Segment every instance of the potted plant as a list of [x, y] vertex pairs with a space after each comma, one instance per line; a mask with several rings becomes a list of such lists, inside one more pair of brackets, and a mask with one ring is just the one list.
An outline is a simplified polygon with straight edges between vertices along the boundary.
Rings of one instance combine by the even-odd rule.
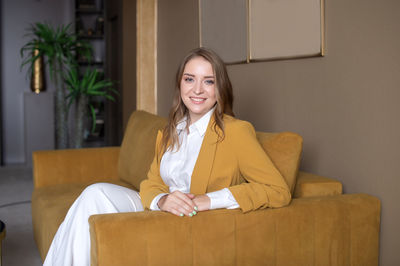
[[67, 100], [68, 98], [68, 108], [75, 104], [74, 134], [72, 141], [72, 147], [77, 148], [81, 148], [83, 143], [84, 137], [85, 124], [84, 122], [89, 110], [92, 118], [92, 132], [94, 132], [96, 125], [96, 111], [90, 100], [95, 97], [104, 97], [109, 100], [115, 101], [114, 95], [118, 95], [118, 92], [113, 87], [113, 81], [101, 78], [101, 73], [94, 69], [87, 69], [83, 76], [80, 79], [78, 72], [75, 68], [71, 68], [66, 78], [66, 83], [68, 91]]
[[[86, 42], [79, 40], [71, 27], [71, 24], [65, 26], [53, 27], [49, 24], [43, 23], [34, 23], [28, 30], [28, 34], [31, 38], [21, 49], [20, 53], [23, 60], [21, 67], [28, 65], [31, 73], [33, 65], [38, 58], [44, 55], [45, 62], [49, 67], [49, 71], [51, 80], [54, 84], [55, 88], [55, 112], [56, 148], [63, 149], [68, 147], [68, 109], [66, 101], [66, 91], [64, 83], [64, 78], [65, 72], [77, 65], [76, 59], [77, 53], [83, 55], [87, 58], [91, 59], [92, 50], [91, 46]], [[33, 53], [36, 49], [39, 53]]]

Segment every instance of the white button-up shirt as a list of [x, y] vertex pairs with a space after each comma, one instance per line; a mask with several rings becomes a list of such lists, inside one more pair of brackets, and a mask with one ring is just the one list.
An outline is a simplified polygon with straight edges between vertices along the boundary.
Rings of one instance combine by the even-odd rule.
[[[189, 133], [186, 129], [186, 118], [177, 124], [177, 131], [181, 145], [178, 151], [169, 149], [165, 152], [161, 160], [160, 167], [160, 175], [164, 182], [169, 188], [170, 193], [178, 190], [184, 193], [190, 193], [191, 178], [208, 125], [215, 108], [213, 108], [197, 121], [189, 126]], [[232, 209], [240, 207], [228, 188], [224, 188], [224, 189], [206, 194], [210, 199], [210, 209], [225, 208]], [[154, 198], [150, 206], [150, 210], [159, 210], [158, 203], [159, 199], [167, 193], [161, 193]]]

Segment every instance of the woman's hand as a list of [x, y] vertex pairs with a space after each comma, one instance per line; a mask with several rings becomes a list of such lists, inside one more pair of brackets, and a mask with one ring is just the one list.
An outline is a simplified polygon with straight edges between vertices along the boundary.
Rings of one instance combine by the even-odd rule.
[[179, 191], [175, 191], [171, 193], [160, 198], [158, 202], [158, 207], [159, 205], [160, 210], [164, 211], [169, 212], [175, 215], [180, 216], [186, 215], [191, 217], [197, 213], [195, 210], [195, 204], [193, 201], [194, 195], [189, 193], [187, 194], [183, 193]]
[[197, 207], [198, 209], [198, 211], [205, 211], [210, 209], [210, 205], [211, 201], [209, 197], [208, 196], [204, 194], [205, 195], [198, 195], [193, 198], [193, 200], [192, 200]]

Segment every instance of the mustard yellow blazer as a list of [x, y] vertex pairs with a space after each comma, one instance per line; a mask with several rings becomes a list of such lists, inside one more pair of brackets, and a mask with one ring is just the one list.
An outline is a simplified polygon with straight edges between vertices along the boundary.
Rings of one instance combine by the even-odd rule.
[[[218, 141], [218, 135], [213, 126], [214, 122], [213, 115], [210, 120], [192, 175], [190, 192], [196, 195], [199, 195], [219, 190], [225, 188], [229, 188], [243, 212], [270, 207], [281, 207], [289, 204], [291, 197], [290, 190], [284, 179], [265, 152], [256, 138], [256, 134], [253, 126], [248, 122], [239, 120], [225, 114], [224, 118], [225, 132], [225, 136], [222, 141]], [[148, 178], [143, 181], [140, 186], [140, 194], [142, 201], [144, 207], [148, 209], [154, 197], [161, 193], [169, 193], [169, 189], [160, 176], [161, 146], [162, 133], [160, 130], [157, 136], [155, 156], [148, 173]]]

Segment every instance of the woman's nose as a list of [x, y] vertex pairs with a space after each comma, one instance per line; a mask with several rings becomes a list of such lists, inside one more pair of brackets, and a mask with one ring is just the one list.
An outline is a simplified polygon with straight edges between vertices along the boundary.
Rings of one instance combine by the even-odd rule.
[[194, 89], [194, 93], [196, 94], [200, 94], [203, 93], [203, 87], [201, 82], [196, 82]]

